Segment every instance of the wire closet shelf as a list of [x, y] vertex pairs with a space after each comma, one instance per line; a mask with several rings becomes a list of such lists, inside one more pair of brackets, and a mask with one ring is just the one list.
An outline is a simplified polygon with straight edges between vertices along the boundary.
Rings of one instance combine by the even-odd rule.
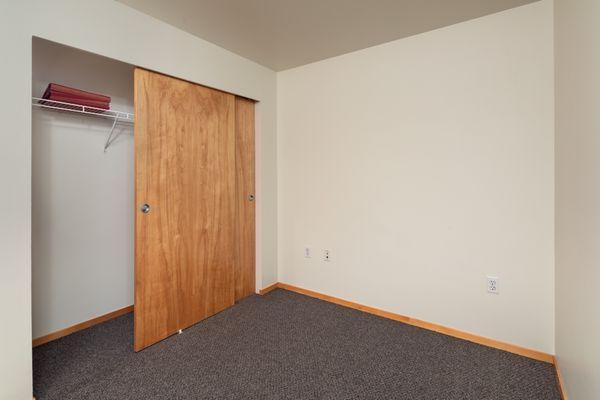
[[32, 97], [32, 106], [40, 108], [75, 113], [109, 119], [113, 121], [113, 123], [103, 150], [106, 151], [112, 142], [111, 140], [117, 123], [134, 124], [134, 114], [132, 113], [108, 109], [104, 109], [72, 103], [46, 99], [37, 97]]

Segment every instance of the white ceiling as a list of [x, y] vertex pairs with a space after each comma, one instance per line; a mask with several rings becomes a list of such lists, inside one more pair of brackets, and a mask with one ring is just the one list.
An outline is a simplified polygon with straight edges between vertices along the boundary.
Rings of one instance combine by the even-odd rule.
[[405, 37], [529, 3], [538, 0], [168, 0], [117, 0], [136, 9], [274, 70], [279, 71]]

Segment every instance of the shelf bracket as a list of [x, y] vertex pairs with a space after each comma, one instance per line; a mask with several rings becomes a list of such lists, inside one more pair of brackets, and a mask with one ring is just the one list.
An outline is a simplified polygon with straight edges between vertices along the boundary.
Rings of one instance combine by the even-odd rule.
[[109, 146], [110, 146], [112, 137], [118, 120], [118, 116], [117, 114], [114, 118], [114, 120], [110, 131], [104, 147], [104, 153], [106, 153]]

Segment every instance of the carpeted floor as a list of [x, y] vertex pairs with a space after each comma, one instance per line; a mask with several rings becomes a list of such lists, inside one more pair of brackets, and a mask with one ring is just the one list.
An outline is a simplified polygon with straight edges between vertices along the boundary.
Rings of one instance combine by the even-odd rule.
[[560, 400], [554, 370], [552, 365], [453, 338], [279, 289], [264, 296], [251, 296], [233, 307], [137, 354], [132, 350], [133, 320], [130, 314], [52, 342], [34, 349], [34, 392], [37, 400], [104, 399], [372, 399], [484, 400], [489, 399]]

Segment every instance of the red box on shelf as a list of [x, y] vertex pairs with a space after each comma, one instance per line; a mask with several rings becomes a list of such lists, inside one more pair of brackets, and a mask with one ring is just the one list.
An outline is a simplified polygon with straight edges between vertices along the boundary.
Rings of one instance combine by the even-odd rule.
[[[89, 92], [53, 83], [50, 83], [44, 93], [43, 98], [52, 101], [63, 102], [75, 104], [82, 106], [98, 108], [109, 111], [111, 98], [108, 96]], [[64, 106], [56, 102], [55, 106], [59, 107]], [[64, 105], [66, 109], [69, 106]]]

